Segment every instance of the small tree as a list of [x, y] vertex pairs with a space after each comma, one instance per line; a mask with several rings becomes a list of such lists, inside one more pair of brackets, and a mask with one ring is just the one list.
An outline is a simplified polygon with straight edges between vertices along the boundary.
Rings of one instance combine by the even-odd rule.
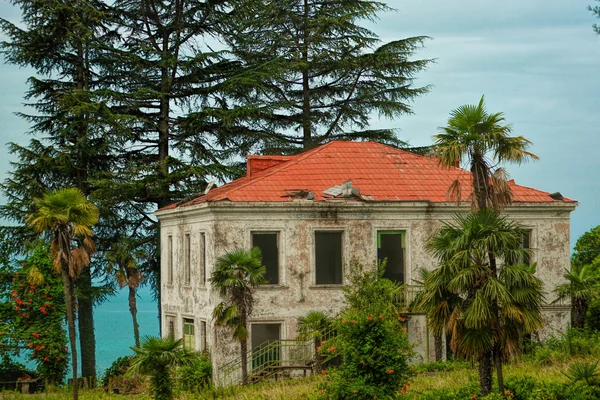
[[600, 298], [600, 280], [597, 274], [597, 271], [594, 265], [580, 265], [573, 263], [571, 270], [566, 270], [564, 276], [569, 282], [558, 286], [555, 291], [558, 295], [556, 301], [558, 301], [566, 298], [570, 298], [572, 303], [571, 322], [573, 327], [579, 329], [583, 329], [585, 325], [585, 320], [590, 301]]
[[315, 356], [315, 366], [314, 370], [318, 372], [322, 370], [322, 366], [321, 357], [319, 353], [319, 347], [323, 339], [323, 335], [332, 328], [332, 321], [327, 315], [322, 312], [315, 311], [311, 311], [304, 317], [300, 317], [298, 320], [298, 340], [304, 341], [305, 340], [313, 340]]
[[361, 265], [353, 263], [351, 267], [349, 287], [345, 288], [346, 306], [335, 323], [336, 336], [321, 345], [321, 351], [331, 357], [341, 355], [342, 363], [336, 370], [332, 371], [327, 382], [319, 386], [320, 399], [371, 399], [376, 398], [385, 399], [396, 398], [398, 393], [408, 381], [409, 374], [408, 361], [412, 355], [411, 347], [408, 340], [402, 314], [401, 286], [383, 277], [384, 269], [380, 266], [365, 272]]
[[76, 300], [74, 290], [74, 284], [82, 269], [89, 266], [91, 256], [95, 251], [91, 227], [98, 222], [99, 212], [95, 205], [87, 201], [86, 197], [79, 189], [69, 188], [46, 193], [42, 199], [36, 198], [34, 202], [37, 210], [28, 217], [27, 222], [36, 231], [42, 233], [49, 233], [51, 237], [50, 251], [55, 271], [61, 274], [63, 281], [67, 321], [71, 351], [73, 375], [73, 399], [78, 400], [77, 359], [75, 321]]
[[150, 382], [152, 391], [152, 395], [155, 400], [169, 400], [173, 399], [173, 384], [170, 370], [172, 367], [192, 364], [197, 357], [194, 353], [182, 346], [182, 339], [176, 340], [169, 337], [164, 338], [154, 337], [144, 337], [142, 347], [130, 347], [136, 353], [131, 362], [130, 367], [127, 373], [131, 375], [143, 374], [152, 376]]
[[215, 324], [225, 326], [231, 329], [235, 340], [240, 341], [240, 352], [242, 364], [242, 381], [244, 385], [248, 382], [247, 359], [248, 319], [252, 312], [254, 288], [258, 285], [268, 283], [264, 276], [266, 269], [262, 264], [262, 256], [259, 247], [254, 247], [250, 250], [238, 249], [223, 255], [217, 261], [215, 270], [212, 275], [211, 280], [213, 286], [226, 300], [217, 305], [212, 313]]
[[[429, 241], [428, 250], [440, 259], [440, 267], [431, 273], [431, 286], [457, 295], [462, 300], [453, 305], [447, 325], [448, 331], [452, 333], [452, 341], [458, 353], [467, 356], [475, 356], [480, 360], [479, 367], [481, 393], [483, 397], [491, 392], [492, 376], [491, 365], [483, 361], [493, 351], [500, 393], [503, 393], [502, 360], [520, 352], [519, 342], [522, 336], [542, 327], [541, 307], [543, 300], [542, 281], [535, 276], [535, 265], [513, 265], [508, 260], [517, 260], [528, 254], [530, 250], [521, 248], [521, 240], [524, 230], [521, 226], [509, 221], [493, 210], [483, 209], [474, 214], [457, 215], [453, 224], [446, 223]], [[496, 260], [505, 260], [496, 273]]]

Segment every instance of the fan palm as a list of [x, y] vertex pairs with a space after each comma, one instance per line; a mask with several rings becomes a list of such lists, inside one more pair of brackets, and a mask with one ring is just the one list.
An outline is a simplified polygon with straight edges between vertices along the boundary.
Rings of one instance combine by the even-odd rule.
[[[464, 105], [452, 111], [446, 127], [442, 127], [443, 132], [434, 136], [435, 151], [441, 165], [449, 167], [457, 166], [465, 158], [468, 162], [468, 166], [472, 174], [473, 192], [471, 196], [473, 210], [491, 207], [498, 209], [511, 202], [512, 196], [510, 189], [506, 181], [507, 175], [503, 168], [495, 168], [496, 164], [506, 162], [515, 162], [519, 164], [528, 160], [538, 160], [537, 156], [526, 149], [533, 143], [521, 136], [513, 137], [509, 136], [512, 129], [511, 124], [505, 124], [503, 113], [488, 113], [484, 104], [484, 96], [482, 96], [478, 105]], [[449, 189], [449, 194], [459, 203], [461, 198], [461, 190], [460, 183], [457, 179]]]
[[151, 387], [153, 394], [154, 400], [170, 400], [173, 398], [172, 385], [173, 387], [170, 370], [172, 367], [184, 365], [191, 365], [196, 358], [196, 354], [182, 346], [182, 339], [176, 340], [170, 337], [163, 338], [155, 337], [145, 337], [141, 347], [131, 347], [135, 354], [131, 362], [128, 372], [129, 375], [135, 375], [139, 374], [151, 376]]
[[321, 344], [323, 337], [331, 327], [331, 320], [327, 315], [322, 312], [315, 311], [311, 311], [304, 317], [300, 317], [298, 320], [298, 340], [302, 341], [313, 340], [315, 359], [315, 371], [322, 371], [322, 367], [321, 358], [318, 352], [318, 349]]
[[79, 189], [67, 188], [47, 193], [41, 198], [34, 199], [34, 205], [36, 209], [27, 219], [27, 224], [39, 233], [49, 233], [51, 237], [50, 251], [55, 271], [62, 275], [65, 297], [66, 313], [71, 351], [73, 375], [73, 399], [78, 400], [77, 362], [75, 319], [76, 299], [74, 293], [74, 283], [83, 268], [89, 266], [91, 255], [95, 253], [92, 226], [98, 222], [99, 213], [97, 207], [88, 201], [85, 196]]
[[[503, 264], [496, 274], [496, 260], [514, 260], [525, 256], [530, 251], [520, 247], [523, 228], [501, 216], [493, 210], [484, 209], [475, 214], [457, 215], [453, 224], [445, 224], [428, 242], [428, 249], [440, 259], [441, 266], [432, 273], [427, 282], [439, 292], [427, 295], [420, 303], [430, 309], [437, 304], [444, 305], [436, 310], [447, 323], [446, 327], [451, 334], [455, 349], [460, 355], [479, 357], [479, 366], [481, 394], [486, 395], [491, 392], [491, 364], [481, 360], [493, 353], [500, 391], [503, 392], [502, 358], [516, 354], [519, 350], [518, 343], [523, 334], [531, 333], [542, 326], [543, 322], [540, 309], [543, 301], [542, 283], [534, 274], [535, 266]], [[453, 299], [452, 305], [443, 303], [436, 296]], [[441, 329], [434, 325], [432, 329]]]
[[139, 325], [137, 319], [137, 310], [136, 291], [138, 287], [143, 281], [143, 276], [141, 272], [138, 268], [138, 260], [146, 256], [144, 252], [140, 250], [136, 250], [134, 242], [128, 238], [124, 238], [113, 245], [111, 249], [105, 253], [105, 258], [108, 263], [108, 272], [114, 272], [117, 282], [122, 290], [126, 285], [129, 290], [128, 296], [130, 313], [132, 317], [135, 347], [140, 347], [140, 342]]
[[600, 280], [598, 277], [596, 264], [582, 265], [573, 263], [570, 271], [567, 270], [564, 276], [569, 282], [556, 287], [556, 291], [558, 295], [556, 301], [558, 301], [566, 298], [570, 298], [572, 303], [572, 325], [574, 328], [583, 329], [585, 324], [585, 318], [588, 308], [589, 302], [600, 297]]
[[[451, 318], [457, 314], [455, 314], [462, 299], [458, 295], [448, 290], [447, 286], [452, 277], [447, 274], [449, 268], [438, 268], [432, 272], [424, 268], [420, 270], [421, 280], [415, 282], [423, 288], [417, 295], [411, 304], [411, 308], [414, 312], [423, 313], [426, 317], [427, 323], [434, 337], [435, 361], [441, 361], [443, 357], [443, 351], [442, 338]], [[456, 352], [456, 343], [451, 344], [452, 351]], [[456, 332], [452, 337], [459, 337]]]
[[217, 305], [212, 313], [215, 324], [225, 326], [231, 329], [235, 340], [240, 341], [240, 347], [242, 366], [242, 380], [245, 385], [248, 380], [247, 361], [248, 343], [248, 319], [252, 313], [253, 303], [253, 291], [256, 286], [268, 282], [264, 277], [266, 269], [262, 264], [262, 256], [259, 247], [254, 247], [250, 250], [238, 249], [225, 254], [218, 259], [211, 280], [212, 285], [226, 300]]

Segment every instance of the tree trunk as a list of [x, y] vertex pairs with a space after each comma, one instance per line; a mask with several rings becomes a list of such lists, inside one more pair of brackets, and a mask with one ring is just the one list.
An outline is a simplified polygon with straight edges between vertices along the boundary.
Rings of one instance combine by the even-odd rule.
[[487, 208], [488, 202], [488, 186], [489, 172], [487, 169], [483, 155], [479, 154], [475, 152], [472, 159], [471, 170], [473, 182], [473, 189], [478, 209], [481, 210]]
[[309, 7], [308, 0], [304, 0], [304, 15], [303, 38], [302, 60], [304, 64], [302, 68], [303, 116], [302, 118], [303, 122], [303, 144], [304, 150], [311, 149], [314, 145], [312, 138], [311, 125], [311, 119], [310, 96], [308, 57], [309, 43], [309, 32], [308, 28], [309, 16]]
[[504, 394], [504, 388], [503, 369], [502, 350], [497, 343], [494, 347], [494, 361], [496, 372], [499, 391], [500, 395]]
[[95, 348], [95, 337], [93, 311], [93, 301], [92, 282], [90, 268], [86, 267], [81, 272], [77, 280], [77, 286], [79, 291], [78, 306], [77, 311], [78, 315], [79, 339], [81, 354], [81, 377], [87, 377], [90, 387], [95, 386], [96, 371]]
[[481, 397], [484, 397], [491, 393], [492, 389], [492, 352], [488, 351], [483, 353], [479, 356], [479, 373]]
[[73, 280], [69, 276], [68, 266], [62, 266], [62, 275], [64, 290], [67, 325], [68, 327], [69, 341], [71, 349], [72, 374], [73, 382], [73, 400], [78, 400], [78, 370], [76, 342], [75, 317], [75, 301]]
[[572, 301], [572, 327], [579, 329], [583, 329], [585, 325], [585, 319], [587, 311], [588, 305], [587, 300], [582, 298], [574, 298]]
[[321, 340], [315, 337], [314, 341], [315, 361], [315, 371], [318, 375], [323, 369], [322, 363], [321, 361], [321, 357], [318, 351], [318, 349], [321, 343]]
[[140, 347], [139, 326], [137, 319], [137, 313], [136, 292], [136, 288], [129, 286], [129, 309], [132, 317], [133, 323], [133, 329], [135, 346], [139, 348]]
[[435, 357], [435, 361], [442, 361], [443, 359], [443, 346], [442, 335], [434, 335], [434, 345]]
[[245, 385], [248, 383], [247, 352], [248, 352], [247, 345], [247, 339], [244, 339], [240, 341], [241, 360], [242, 374], [242, 384]]

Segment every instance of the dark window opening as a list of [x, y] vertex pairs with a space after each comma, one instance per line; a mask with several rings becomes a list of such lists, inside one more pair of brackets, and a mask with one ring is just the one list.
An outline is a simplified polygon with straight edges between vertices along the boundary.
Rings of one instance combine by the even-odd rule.
[[172, 285], [174, 276], [173, 278], [174, 273], [173, 268], [173, 240], [172, 236], [168, 236], [167, 247], [167, 283]]
[[278, 341], [280, 340], [280, 324], [251, 324], [252, 344], [252, 370], [268, 365], [273, 366], [279, 365], [280, 356], [280, 345]]
[[[532, 232], [528, 231], [523, 234], [522, 241], [521, 245], [523, 249], [530, 249], [531, 233]], [[529, 265], [531, 264], [530, 253], [529, 253], [522, 255], [522, 260], [520, 261], [524, 264]]]
[[342, 284], [342, 232], [315, 232], [315, 240], [316, 284]]
[[201, 327], [201, 347], [200, 351], [206, 351], [207, 349], [207, 326], [205, 321], [201, 321], [200, 323]]
[[279, 262], [278, 239], [278, 233], [252, 233], [252, 246], [260, 248], [262, 255], [262, 264], [266, 267], [265, 278], [269, 284], [279, 284]]
[[191, 239], [190, 234], [185, 234], [184, 239], [184, 250], [185, 254], [184, 269], [184, 285], [191, 285]]
[[404, 236], [404, 232], [378, 232], [377, 240], [378, 244], [377, 257], [379, 262], [387, 260], [385, 268], [384, 277], [398, 283], [405, 283], [404, 263], [405, 255]]
[[206, 242], [205, 238], [206, 238], [204, 233], [200, 233], [200, 253], [199, 258], [200, 264], [199, 269], [200, 267], [199, 275], [200, 273], [200, 286], [204, 286], [206, 282]]
[[172, 316], [167, 316], [167, 336], [172, 339], [176, 338], [175, 337], [175, 318]]

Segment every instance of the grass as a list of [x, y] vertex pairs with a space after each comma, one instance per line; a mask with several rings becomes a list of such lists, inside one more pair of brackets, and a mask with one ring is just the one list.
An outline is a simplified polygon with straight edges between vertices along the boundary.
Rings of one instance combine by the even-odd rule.
[[[278, 382], [268, 382], [242, 387], [217, 388], [198, 394], [182, 393], [177, 397], [181, 400], [204, 399], [241, 400], [305, 400], [313, 398], [316, 393], [316, 386], [325, 380], [324, 376], [317, 376]], [[469, 363], [461, 362], [452, 362], [448, 363], [435, 363], [415, 368], [419, 372], [413, 377], [407, 399], [421, 399], [420, 393], [433, 389], [446, 390], [455, 390], [478, 381], [478, 373]], [[590, 356], [569, 358], [563, 362], [556, 362], [549, 365], [541, 365], [530, 360], [505, 365], [504, 372], [505, 380], [514, 377], [529, 376], [544, 381], [552, 381], [558, 383], [567, 383], [568, 379], [562, 372], [567, 370], [568, 366], [575, 361], [597, 361], [597, 357]], [[80, 391], [80, 400], [151, 400], [149, 395], [118, 395], [106, 393], [101, 389], [87, 390]], [[66, 399], [70, 397], [70, 393], [60, 389], [56, 389], [42, 395], [45, 400]], [[31, 400], [34, 396], [8, 392], [0, 393], [0, 399]]]

